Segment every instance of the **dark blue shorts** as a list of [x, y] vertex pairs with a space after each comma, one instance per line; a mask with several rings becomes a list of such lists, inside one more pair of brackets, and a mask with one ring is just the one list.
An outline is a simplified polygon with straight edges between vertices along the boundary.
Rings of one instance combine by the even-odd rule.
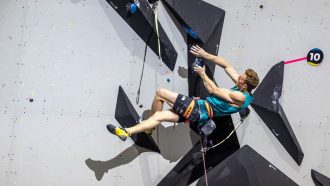
[[173, 108], [174, 112], [176, 112], [180, 117], [178, 122], [185, 122], [187, 119], [192, 122], [197, 122], [199, 119], [200, 118], [199, 109], [197, 102], [197, 101], [189, 97], [179, 94], [176, 99], [174, 103]]

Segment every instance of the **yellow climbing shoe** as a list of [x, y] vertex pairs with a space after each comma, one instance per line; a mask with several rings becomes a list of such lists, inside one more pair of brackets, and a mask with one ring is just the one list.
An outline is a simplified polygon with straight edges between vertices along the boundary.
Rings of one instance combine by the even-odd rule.
[[129, 136], [128, 132], [124, 129], [120, 127], [117, 127], [111, 124], [109, 124], [106, 126], [108, 131], [113, 134], [120, 138], [123, 141], [125, 141]]

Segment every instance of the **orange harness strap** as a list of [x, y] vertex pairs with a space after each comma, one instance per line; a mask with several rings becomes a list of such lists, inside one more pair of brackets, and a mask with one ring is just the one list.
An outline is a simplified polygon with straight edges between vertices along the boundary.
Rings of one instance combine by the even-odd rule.
[[205, 102], [206, 110], [207, 110], [209, 118], [213, 118], [213, 109], [212, 108], [206, 100]]
[[195, 101], [193, 101], [195, 100], [191, 101], [189, 105], [188, 106], [188, 107], [183, 115], [186, 119], [185, 122], [187, 124], [191, 123], [190, 122], [189, 118], [193, 110], [195, 105]]
[[186, 118], [189, 118], [193, 110], [195, 105], [195, 101], [193, 101], [195, 100], [191, 101], [184, 114], [182, 115]]

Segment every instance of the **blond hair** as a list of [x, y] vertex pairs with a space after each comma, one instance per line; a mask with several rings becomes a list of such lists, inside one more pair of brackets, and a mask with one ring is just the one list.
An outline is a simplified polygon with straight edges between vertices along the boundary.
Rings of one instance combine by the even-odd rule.
[[252, 69], [247, 69], [245, 72], [246, 77], [245, 84], [247, 84], [247, 90], [250, 92], [258, 86], [259, 82], [259, 78], [256, 72]]

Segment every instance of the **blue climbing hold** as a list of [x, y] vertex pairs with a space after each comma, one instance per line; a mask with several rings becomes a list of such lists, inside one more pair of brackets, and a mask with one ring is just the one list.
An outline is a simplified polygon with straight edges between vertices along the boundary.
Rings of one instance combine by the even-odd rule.
[[135, 14], [137, 10], [137, 5], [135, 3], [131, 3], [129, 6], [129, 9], [130, 13]]
[[194, 32], [191, 28], [186, 25], [182, 25], [183, 29], [187, 32], [188, 35], [195, 39], [199, 39], [199, 38], [196, 32]]

